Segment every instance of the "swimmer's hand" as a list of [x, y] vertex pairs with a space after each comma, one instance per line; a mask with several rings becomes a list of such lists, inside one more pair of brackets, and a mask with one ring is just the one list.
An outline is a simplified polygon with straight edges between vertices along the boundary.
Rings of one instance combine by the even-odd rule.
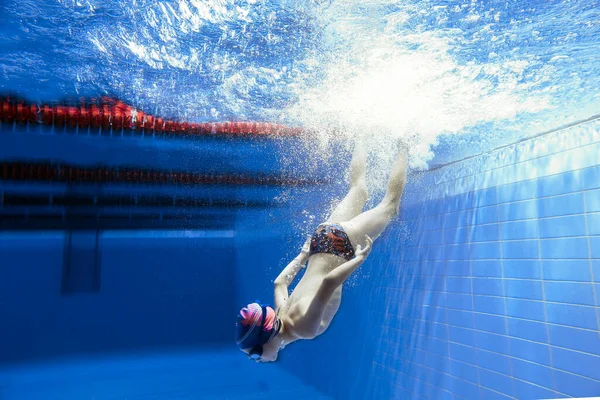
[[371, 238], [367, 235], [365, 235], [366, 243], [366, 245], [363, 249], [361, 245], [357, 245], [357, 248], [355, 252], [355, 258], [358, 258], [363, 260], [367, 258], [371, 251], [373, 242]]
[[312, 236], [308, 236], [306, 241], [303, 246], [301, 250], [301, 254], [306, 257], [308, 257], [309, 253], [310, 253], [311, 237]]

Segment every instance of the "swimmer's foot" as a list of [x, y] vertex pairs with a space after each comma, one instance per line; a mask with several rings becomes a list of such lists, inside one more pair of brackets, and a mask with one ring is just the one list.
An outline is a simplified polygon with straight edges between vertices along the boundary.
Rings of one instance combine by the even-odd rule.
[[401, 137], [396, 140], [396, 146], [398, 153], [400, 153], [408, 157], [409, 151], [409, 145], [407, 139], [408, 138], [406, 138]]

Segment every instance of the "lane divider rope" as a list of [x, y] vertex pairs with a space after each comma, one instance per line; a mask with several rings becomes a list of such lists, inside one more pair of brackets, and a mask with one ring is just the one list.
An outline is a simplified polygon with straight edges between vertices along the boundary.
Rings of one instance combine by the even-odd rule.
[[0, 96], [0, 122], [5, 123], [30, 124], [42, 124], [48, 126], [75, 128], [82, 130], [110, 130], [118, 132], [131, 131], [157, 135], [171, 135], [179, 137], [212, 136], [271, 136], [288, 137], [297, 136], [303, 133], [301, 129], [273, 123], [265, 122], [232, 121], [222, 122], [198, 123], [182, 122], [160, 118], [136, 109], [132, 106], [128, 105], [121, 101], [105, 97], [97, 101], [83, 102], [79, 105], [41, 104], [35, 104], [7, 96]]
[[112, 183], [122, 184], [175, 185], [191, 186], [204, 185], [220, 185], [253, 186], [257, 185], [266, 186], [297, 186], [320, 185], [328, 182], [322, 180], [272, 175], [212, 174], [206, 174], [183, 171], [143, 169], [124, 167], [108, 167], [104, 166], [90, 167], [74, 166], [62, 163], [24, 162], [2, 162], [0, 166], [0, 180], [13, 181], [57, 182], [105, 184]]

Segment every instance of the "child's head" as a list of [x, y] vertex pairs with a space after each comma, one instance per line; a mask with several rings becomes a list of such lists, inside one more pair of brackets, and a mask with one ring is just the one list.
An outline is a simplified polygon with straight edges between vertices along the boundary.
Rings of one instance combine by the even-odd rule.
[[236, 342], [241, 350], [257, 361], [272, 361], [276, 360], [279, 346], [276, 346], [272, 340], [279, 332], [281, 328], [281, 322], [278, 318], [274, 310], [269, 306], [263, 305], [256, 303], [252, 303], [241, 309], [237, 317], [236, 332]]

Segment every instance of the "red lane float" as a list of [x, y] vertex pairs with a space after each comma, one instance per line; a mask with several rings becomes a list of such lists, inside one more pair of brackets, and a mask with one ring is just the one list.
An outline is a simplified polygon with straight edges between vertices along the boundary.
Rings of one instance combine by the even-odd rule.
[[83, 101], [80, 106], [57, 105], [41, 104], [43, 105], [29, 104], [23, 100], [16, 100], [7, 96], [0, 98], [0, 122], [7, 123], [28, 124], [41, 124], [49, 126], [64, 127], [84, 129], [98, 129], [118, 131], [127, 130], [151, 133], [161, 135], [184, 136], [280, 136], [285, 137], [301, 135], [301, 129], [273, 123], [236, 121], [204, 123], [191, 123], [168, 120], [145, 113], [120, 101], [104, 97], [98, 102], [87, 103]]

